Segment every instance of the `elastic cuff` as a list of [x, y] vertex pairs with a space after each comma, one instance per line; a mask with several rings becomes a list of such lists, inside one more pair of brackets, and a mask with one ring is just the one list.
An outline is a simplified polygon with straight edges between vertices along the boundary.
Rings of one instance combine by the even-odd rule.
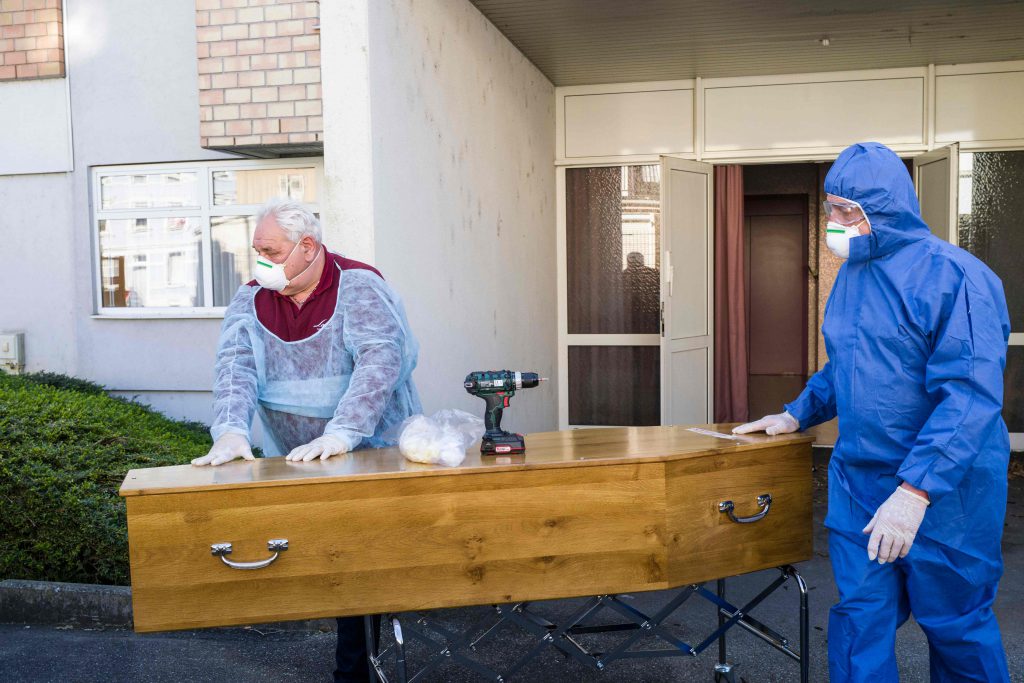
[[811, 416], [802, 416], [795, 402], [784, 405], [784, 413], [788, 413], [798, 424], [798, 429], [801, 431], [811, 426], [810, 421]]
[[362, 442], [362, 437], [353, 434], [347, 430], [343, 430], [329, 431], [325, 430], [324, 435], [338, 439], [344, 442], [347, 447], [347, 453], [352, 451]]
[[930, 500], [909, 490], [905, 488], [901, 485], [902, 486], [897, 487], [897, 491], [909, 496], [918, 501], [922, 503], [926, 506], [930, 506]]
[[245, 437], [247, 441], [251, 442], [249, 430], [237, 426], [227, 425], [211, 427], [210, 432], [213, 441], [216, 441], [223, 436], [230, 433], [238, 434]]

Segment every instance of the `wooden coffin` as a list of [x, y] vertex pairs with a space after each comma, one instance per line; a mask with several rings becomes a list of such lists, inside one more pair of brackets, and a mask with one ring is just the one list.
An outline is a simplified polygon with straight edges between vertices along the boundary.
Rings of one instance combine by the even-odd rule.
[[[371, 450], [308, 463], [290, 463], [281, 458], [237, 461], [214, 468], [183, 466], [130, 470], [119, 493], [126, 498], [135, 627], [137, 631], [168, 630], [664, 589], [809, 559], [812, 549], [811, 436], [800, 434], [720, 439], [677, 427], [567, 430], [528, 435], [526, 455], [486, 459], [473, 449], [461, 467], [448, 468], [410, 463], [395, 449]], [[773, 498], [767, 515], [753, 523], [735, 523], [720, 504], [732, 500], [735, 518], [754, 516], [762, 493]], [[277, 548], [277, 560], [260, 569], [235, 569], [223, 562], [257, 562], [273, 557], [270, 542]], [[703, 425], [726, 433], [731, 425]]]

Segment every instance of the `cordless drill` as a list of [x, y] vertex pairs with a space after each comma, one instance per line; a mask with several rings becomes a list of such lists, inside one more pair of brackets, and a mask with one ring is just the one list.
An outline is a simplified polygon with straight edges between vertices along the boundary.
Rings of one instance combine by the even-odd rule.
[[500, 371], [475, 371], [466, 376], [464, 387], [468, 393], [483, 398], [486, 403], [485, 421], [486, 431], [482, 440], [481, 453], [485, 455], [520, 453], [525, 452], [525, 443], [522, 435], [501, 430], [501, 421], [504, 408], [510, 407], [510, 399], [517, 390], [535, 387], [547, 378], [540, 378], [537, 373], [502, 370]]

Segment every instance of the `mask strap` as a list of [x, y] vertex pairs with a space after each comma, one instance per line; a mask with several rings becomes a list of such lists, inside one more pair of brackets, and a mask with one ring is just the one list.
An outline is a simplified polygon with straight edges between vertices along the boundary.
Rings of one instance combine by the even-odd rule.
[[[314, 258], [307, 266], [304, 270], [289, 280], [294, 280], [294, 279], [303, 275], [315, 262], [319, 257], [323, 249], [322, 243], [320, 249]], [[299, 243], [297, 243], [296, 248], [298, 247]]]

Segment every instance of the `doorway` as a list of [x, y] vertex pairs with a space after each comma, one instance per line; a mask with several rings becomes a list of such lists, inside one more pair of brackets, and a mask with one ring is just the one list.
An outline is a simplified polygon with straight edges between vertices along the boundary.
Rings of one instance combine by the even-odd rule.
[[808, 195], [759, 196], [747, 195], [744, 201], [744, 279], [748, 338], [747, 389], [748, 415], [753, 419], [762, 415], [781, 412], [783, 404], [794, 399], [803, 388], [807, 378], [808, 316], [807, 266], [808, 262]]

